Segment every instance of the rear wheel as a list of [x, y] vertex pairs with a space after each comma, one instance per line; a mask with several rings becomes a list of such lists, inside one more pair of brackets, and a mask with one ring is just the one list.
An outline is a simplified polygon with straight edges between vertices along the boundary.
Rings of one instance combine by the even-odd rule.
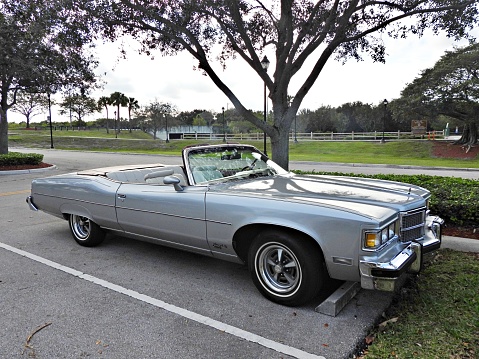
[[69, 224], [71, 232], [73, 237], [77, 243], [83, 246], [90, 247], [98, 245], [104, 240], [105, 236], [105, 232], [95, 223], [86, 217], [73, 214], [69, 215]]
[[295, 235], [274, 230], [269, 230], [259, 234], [255, 239], [249, 251], [248, 264], [252, 279], [258, 290], [267, 298], [277, 303], [290, 306], [295, 306], [303, 304], [311, 300], [318, 294], [323, 284], [324, 272], [323, 257], [319, 248], [307, 238], [301, 235]]

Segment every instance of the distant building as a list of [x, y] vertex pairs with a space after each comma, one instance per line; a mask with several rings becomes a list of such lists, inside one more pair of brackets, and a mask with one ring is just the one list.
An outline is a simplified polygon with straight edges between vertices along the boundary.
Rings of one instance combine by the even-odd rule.
[[[213, 134], [213, 126], [174, 126], [168, 129], [169, 139], [183, 139], [184, 135], [207, 134]], [[158, 139], [166, 140], [167, 133], [165, 128], [163, 128], [155, 133]]]

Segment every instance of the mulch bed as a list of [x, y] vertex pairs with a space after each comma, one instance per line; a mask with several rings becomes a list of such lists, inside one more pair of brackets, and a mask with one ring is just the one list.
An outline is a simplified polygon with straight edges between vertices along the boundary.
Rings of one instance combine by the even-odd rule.
[[451, 226], [446, 223], [445, 227], [443, 229], [443, 235], [457, 237], [474, 239], [479, 240], [479, 226], [474, 227], [470, 226], [463, 227], [455, 226]]
[[[475, 146], [470, 148], [470, 149], [466, 154], [466, 149], [464, 146], [455, 144], [453, 142], [443, 141], [434, 141], [433, 146], [433, 157], [446, 158], [469, 159], [473, 160], [478, 158], [479, 152], [479, 146]], [[479, 240], [479, 226], [475, 227], [465, 227], [451, 226], [446, 224], [443, 230], [443, 234], [447, 236], [453, 236], [458, 237], [475, 239]]]
[[26, 170], [43, 168], [47, 168], [52, 166], [54, 165], [42, 162], [40, 164], [36, 165], [25, 165], [5, 166], [0, 166], [0, 171], [22, 170]]
[[466, 154], [466, 149], [464, 146], [455, 144], [453, 142], [443, 141], [434, 141], [433, 146], [433, 156], [439, 158], [446, 158], [469, 159], [473, 160], [477, 158], [479, 153], [479, 146], [475, 146], [470, 148], [470, 149]]

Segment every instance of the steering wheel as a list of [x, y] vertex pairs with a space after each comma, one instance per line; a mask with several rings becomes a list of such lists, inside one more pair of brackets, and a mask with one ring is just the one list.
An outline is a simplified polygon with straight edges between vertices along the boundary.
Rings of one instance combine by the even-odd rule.
[[253, 170], [257, 161], [259, 160], [257, 159], [255, 159], [251, 164], [241, 169], [241, 171], [249, 170]]

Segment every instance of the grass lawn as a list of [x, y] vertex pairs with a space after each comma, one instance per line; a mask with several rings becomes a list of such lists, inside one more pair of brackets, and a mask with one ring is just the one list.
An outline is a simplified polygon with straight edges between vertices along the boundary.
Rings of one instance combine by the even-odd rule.
[[434, 259], [421, 274], [410, 281], [403, 287], [380, 325], [365, 340], [372, 343], [361, 358], [372, 359], [403, 358], [440, 359], [479, 358], [479, 253], [462, 253], [450, 250], [440, 250]]

